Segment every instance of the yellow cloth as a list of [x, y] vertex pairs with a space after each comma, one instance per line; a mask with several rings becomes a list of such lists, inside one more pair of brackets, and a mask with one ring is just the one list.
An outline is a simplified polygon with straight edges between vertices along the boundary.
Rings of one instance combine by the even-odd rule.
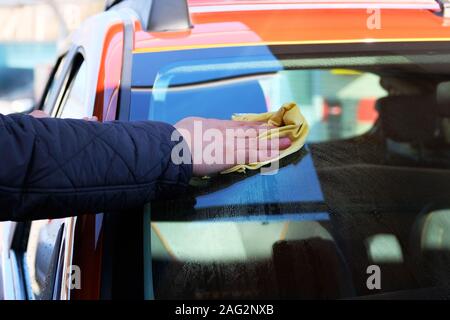
[[272, 129], [259, 136], [260, 139], [264, 139], [276, 137], [289, 137], [292, 143], [290, 147], [282, 151], [278, 157], [268, 161], [263, 162], [259, 162], [243, 165], [237, 165], [231, 168], [221, 172], [221, 174], [225, 174], [233, 172], [239, 172], [244, 173], [247, 169], [254, 170], [259, 168], [272, 162], [277, 161], [291, 154], [300, 150], [304, 146], [306, 138], [309, 132], [309, 127], [307, 122], [296, 103], [284, 103], [278, 111], [259, 114], [241, 114], [232, 116], [232, 120], [239, 121], [260, 121], [267, 122], [267, 125], [279, 127], [276, 129]]

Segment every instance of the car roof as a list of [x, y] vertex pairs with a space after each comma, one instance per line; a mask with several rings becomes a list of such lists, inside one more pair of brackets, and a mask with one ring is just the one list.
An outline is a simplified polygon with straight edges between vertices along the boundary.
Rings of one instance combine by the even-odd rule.
[[[166, 33], [144, 31], [138, 27], [134, 52], [165, 51], [201, 48], [254, 45], [324, 44], [383, 42], [407, 42], [450, 41], [450, 23], [439, 14], [440, 10], [439, 4], [433, 0], [388, 1], [384, 0], [360, 1], [351, 0], [343, 1], [334, 0], [304, 1], [273, 1], [261, 0], [253, 1], [223, 0], [188, 0], [193, 28], [189, 30]], [[380, 6], [390, 5], [389, 9], [375, 10], [376, 4]], [[299, 7], [293, 7], [288, 5], [299, 5]]]

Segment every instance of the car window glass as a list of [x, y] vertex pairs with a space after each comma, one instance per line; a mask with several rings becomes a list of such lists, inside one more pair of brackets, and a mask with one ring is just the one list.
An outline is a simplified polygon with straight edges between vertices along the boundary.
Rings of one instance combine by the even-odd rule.
[[85, 62], [83, 61], [76, 72], [76, 74], [68, 88], [62, 103], [60, 117], [63, 118], [80, 118], [87, 115], [87, 107], [85, 103], [86, 89], [86, 85], [87, 67]]
[[45, 300], [52, 299], [53, 292], [58, 261], [64, 224], [64, 219], [55, 219], [53, 220], [43, 220], [33, 221], [31, 225], [24, 259], [28, 293], [30, 299]]
[[48, 105], [48, 101], [51, 96], [55, 94], [56, 86], [56, 84], [60, 79], [63, 76], [62, 73], [66, 59], [67, 55], [64, 55], [58, 59], [56, 64], [55, 69], [49, 79], [48, 88], [42, 101], [42, 108], [45, 112], [49, 113], [52, 110], [53, 106]]
[[[310, 60], [279, 60], [270, 53], [262, 49], [249, 55], [238, 50], [234, 52], [227, 49], [229, 56], [217, 60], [207, 56], [201, 60], [202, 53], [196, 53], [199, 58], [186, 56], [186, 61], [162, 65], [156, 76], [142, 72], [143, 68], [136, 67], [135, 83], [140, 87], [144, 84], [152, 87], [146, 93], [143, 89], [133, 91], [132, 100], [136, 102], [132, 105], [131, 116], [137, 118], [146, 117], [150, 119], [168, 122], [173, 124], [187, 116], [196, 116], [229, 119], [236, 113], [259, 113], [277, 110], [283, 103], [295, 101], [308, 121], [311, 130], [307, 138], [309, 142], [315, 142], [332, 140], [360, 135], [370, 129], [377, 118], [376, 101], [387, 94], [380, 84], [380, 77], [374, 73], [342, 68], [329, 68], [325, 69], [301, 68]], [[176, 58], [176, 53], [167, 53], [169, 62], [171, 54]]]
[[[155, 298], [336, 298], [387, 293], [399, 296], [404, 293], [412, 295], [426, 288], [438, 288], [449, 283], [448, 268], [448, 248], [444, 241], [450, 233], [447, 222], [449, 215], [448, 209], [450, 184], [450, 140], [448, 136], [448, 103], [438, 107], [435, 94], [437, 85], [450, 80], [450, 68], [443, 62], [450, 57], [448, 51], [380, 52], [351, 51], [337, 54], [319, 52], [314, 55], [293, 47], [287, 55], [274, 56], [277, 48], [255, 47], [175, 51], [160, 53], [142, 53], [133, 63], [131, 120], [151, 119], [174, 123], [188, 116], [228, 119], [235, 113], [259, 113], [276, 110], [285, 102], [296, 101], [311, 127], [304, 149], [283, 159], [276, 174], [265, 176], [253, 171], [220, 175], [195, 182], [189, 191], [175, 200], [153, 201], [150, 210], [151, 222], [148, 228], [152, 257], [145, 266], [152, 269]], [[373, 264], [381, 265], [383, 288], [374, 292], [368, 289], [366, 268]], [[440, 204], [434, 211], [429, 207]]]
[[[52, 220], [40, 220], [31, 222], [26, 252], [24, 257], [25, 273], [29, 298], [34, 299], [52, 299], [57, 273], [58, 266], [63, 266], [58, 260], [60, 253], [62, 237], [65, 219], [54, 219]], [[66, 76], [65, 83], [61, 89], [60, 95], [62, 103], [59, 113], [59, 117], [74, 118], [81, 118], [85, 115], [86, 109], [83, 103], [85, 93], [86, 71], [86, 67], [81, 55], [78, 55], [74, 60], [71, 72]], [[57, 74], [61, 72], [59, 67]], [[57, 275], [61, 278], [61, 273]]]

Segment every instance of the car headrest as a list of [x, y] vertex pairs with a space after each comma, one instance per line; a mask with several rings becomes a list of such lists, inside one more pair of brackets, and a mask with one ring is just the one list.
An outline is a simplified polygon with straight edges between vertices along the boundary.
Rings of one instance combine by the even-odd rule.
[[437, 91], [436, 96], [437, 101], [438, 115], [442, 117], [450, 117], [450, 81], [440, 83], [437, 87]]
[[421, 95], [393, 96], [385, 97], [378, 100], [377, 107], [379, 111], [381, 124], [385, 136], [397, 142], [411, 142], [426, 141], [433, 138], [436, 125], [436, 113], [437, 105], [435, 95]]

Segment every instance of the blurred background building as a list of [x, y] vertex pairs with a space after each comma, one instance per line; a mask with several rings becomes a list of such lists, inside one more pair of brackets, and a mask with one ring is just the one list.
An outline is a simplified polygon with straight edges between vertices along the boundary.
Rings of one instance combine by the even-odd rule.
[[105, 0], [0, 0], [0, 19], [1, 23], [0, 34], [0, 113], [4, 114], [23, 111], [30, 108], [39, 97], [43, 89], [51, 67], [56, 59], [58, 43], [64, 40], [87, 17], [104, 10]]

